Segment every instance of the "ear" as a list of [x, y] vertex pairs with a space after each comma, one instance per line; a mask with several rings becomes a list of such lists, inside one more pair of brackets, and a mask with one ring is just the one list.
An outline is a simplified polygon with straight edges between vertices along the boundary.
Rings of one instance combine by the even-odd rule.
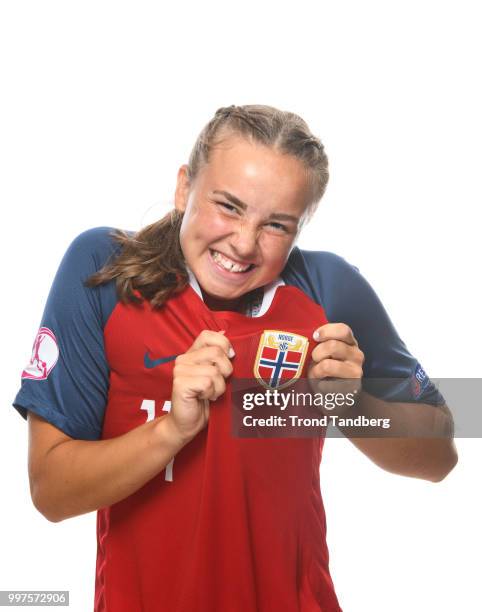
[[178, 211], [183, 212], [186, 210], [190, 188], [190, 184], [188, 176], [188, 166], [185, 164], [179, 168], [177, 176], [177, 181], [175, 193], [175, 199], [174, 201], [175, 207]]

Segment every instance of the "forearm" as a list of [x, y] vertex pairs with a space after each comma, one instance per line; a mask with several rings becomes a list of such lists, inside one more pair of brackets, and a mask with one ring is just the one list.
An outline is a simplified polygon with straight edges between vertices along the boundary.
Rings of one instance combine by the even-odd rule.
[[59, 444], [51, 449], [45, 458], [32, 490], [32, 497], [37, 508], [50, 520], [55, 522], [102, 508], [118, 502], [132, 494], [160, 472], [187, 442], [179, 439], [174, 430], [169, 415], [165, 415], [136, 428], [123, 435], [111, 439], [95, 441], [71, 440]]
[[370, 418], [390, 418], [390, 428], [386, 430], [378, 428], [372, 430], [373, 436], [368, 438], [366, 429], [361, 437], [357, 437], [353, 428], [340, 428], [356, 447], [379, 466], [388, 471], [398, 474], [437, 482], [443, 479], [457, 463], [457, 453], [452, 435], [453, 426], [452, 417], [448, 408], [416, 403], [387, 402], [374, 397], [365, 392], [361, 392], [358, 402], [348, 416], [364, 415]]
[[369, 458], [380, 467], [390, 472], [404, 476], [418, 478], [435, 482], [441, 481], [455, 466], [457, 462], [457, 452], [453, 440], [429, 438], [357, 438], [349, 437], [350, 441]]

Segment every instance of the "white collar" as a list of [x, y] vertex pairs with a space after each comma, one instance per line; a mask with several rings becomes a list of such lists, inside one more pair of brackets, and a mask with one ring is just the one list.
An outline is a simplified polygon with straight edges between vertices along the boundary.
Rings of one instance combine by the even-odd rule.
[[[263, 287], [264, 290], [261, 304], [251, 304], [248, 313], [247, 311], [244, 316], [259, 317], [265, 314], [268, 310], [274, 298], [277, 288], [285, 284], [282, 278], [280, 277]], [[189, 283], [193, 290], [197, 293], [200, 298], [204, 301], [200, 286], [196, 278], [188, 266], [186, 266], [189, 278]]]

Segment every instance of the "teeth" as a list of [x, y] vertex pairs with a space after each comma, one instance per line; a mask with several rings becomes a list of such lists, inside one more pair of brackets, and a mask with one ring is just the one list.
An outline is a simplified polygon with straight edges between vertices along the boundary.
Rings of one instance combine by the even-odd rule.
[[251, 264], [248, 264], [243, 266], [234, 262], [226, 257], [220, 253], [216, 251], [211, 251], [214, 260], [226, 270], [233, 272], [244, 272], [249, 268]]

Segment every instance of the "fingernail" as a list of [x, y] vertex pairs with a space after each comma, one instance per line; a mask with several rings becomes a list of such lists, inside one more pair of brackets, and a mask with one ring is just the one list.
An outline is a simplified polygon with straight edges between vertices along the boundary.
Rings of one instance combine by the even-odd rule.
[[234, 348], [230, 347], [228, 352], [228, 356], [229, 358], [233, 358], [235, 354]]
[[313, 334], [313, 339], [316, 341], [318, 341], [320, 338], [319, 332], [316, 330]]

